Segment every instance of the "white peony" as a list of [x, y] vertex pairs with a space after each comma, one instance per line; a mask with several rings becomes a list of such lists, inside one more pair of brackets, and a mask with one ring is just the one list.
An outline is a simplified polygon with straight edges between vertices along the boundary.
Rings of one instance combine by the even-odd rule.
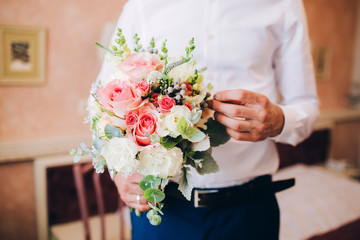
[[181, 169], [183, 161], [183, 154], [180, 148], [175, 147], [170, 149], [167, 149], [161, 146], [159, 146], [150, 150], [140, 152], [139, 157], [140, 160], [139, 171], [143, 176], [150, 175], [158, 176], [162, 178], [172, 177], [176, 176]]
[[160, 127], [158, 131], [159, 136], [163, 137], [168, 135], [174, 138], [178, 137], [180, 134], [177, 130], [177, 125], [179, 121], [183, 116], [188, 119], [190, 118], [191, 112], [188, 107], [182, 105], [182, 106], [177, 105], [173, 107], [172, 106], [170, 113], [164, 114], [162, 114], [161, 118]]
[[135, 159], [138, 151], [137, 145], [131, 139], [125, 138], [113, 138], [104, 145], [101, 151], [101, 155], [105, 158], [107, 165], [110, 170], [115, 170], [121, 173], [125, 176], [128, 176], [134, 173], [138, 169], [139, 161]]

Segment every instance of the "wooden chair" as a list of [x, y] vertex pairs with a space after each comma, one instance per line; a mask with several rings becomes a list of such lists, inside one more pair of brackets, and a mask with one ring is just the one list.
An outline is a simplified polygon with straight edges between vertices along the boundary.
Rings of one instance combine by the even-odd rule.
[[[86, 164], [77, 164], [73, 165], [73, 172], [75, 184], [76, 189], [80, 208], [80, 212], [83, 224], [85, 235], [86, 240], [91, 240], [91, 234], [89, 220], [89, 210], [88, 206], [85, 186], [84, 181], [84, 175], [92, 171], [92, 181], [93, 181], [98, 212], [98, 217], [100, 218], [101, 240], [107, 239], [106, 236], [105, 212], [104, 204], [104, 200], [101, 182], [101, 178], [102, 174], [96, 173], [91, 163]], [[125, 240], [125, 235], [126, 227], [124, 221], [124, 215], [122, 211], [124, 206], [124, 205], [119, 196], [118, 200], [118, 204], [117, 215], [120, 219], [120, 222], [118, 228], [113, 230], [119, 231], [119, 240]]]

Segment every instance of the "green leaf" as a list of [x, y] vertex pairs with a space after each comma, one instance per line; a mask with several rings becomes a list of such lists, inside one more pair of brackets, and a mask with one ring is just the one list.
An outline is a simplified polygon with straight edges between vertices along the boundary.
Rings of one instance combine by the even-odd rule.
[[143, 178], [140, 182], [139, 185], [142, 190], [145, 191], [148, 189], [152, 188], [157, 189], [159, 185], [159, 179], [152, 175], [148, 175], [144, 177]]
[[148, 204], [155, 212], [156, 210], [156, 214], [158, 212], [162, 215], [163, 215], [165, 214], [161, 211], [162, 210], [154, 205], [152, 205], [149, 201]]
[[219, 168], [216, 162], [213, 158], [210, 152], [211, 151], [203, 151], [199, 152], [195, 152], [194, 159], [203, 159], [203, 161], [201, 161], [201, 168], [200, 165], [196, 168], [197, 172], [201, 175], [212, 173], [219, 171]]
[[183, 140], [183, 138], [180, 134], [177, 138], [173, 138], [169, 136], [163, 137], [160, 138], [160, 143], [164, 148], [169, 149], [174, 147]]
[[184, 137], [190, 141], [194, 143], [199, 142], [205, 138], [206, 137], [205, 133], [204, 133], [200, 130], [194, 127], [190, 126], [189, 125], [183, 134]]
[[205, 125], [207, 125], [207, 130], [205, 130], [205, 133], [209, 135], [210, 139], [210, 145], [213, 147], [215, 147], [223, 144], [227, 142], [231, 138], [229, 134], [226, 131], [226, 127], [217, 121], [211, 118], [209, 118]]
[[193, 187], [190, 183], [189, 181], [191, 177], [191, 176], [188, 172], [190, 169], [187, 167], [183, 167], [182, 170], [178, 184], [179, 184], [179, 186], [178, 188], [187, 200], [190, 201], [191, 199], [191, 194]]
[[161, 223], [161, 219], [162, 220], [160, 215], [153, 215], [149, 221], [151, 225], [152, 224], [153, 226], [157, 226]]
[[198, 142], [202, 140], [206, 137], [206, 135], [198, 129], [192, 126], [191, 125], [185, 117], [182, 117], [179, 121], [177, 127], [178, 132], [184, 137], [190, 141], [193, 142]]
[[165, 193], [158, 189], [150, 188], [145, 191], [144, 196], [147, 201], [153, 203], [157, 203], [163, 201], [165, 197]]
[[179, 121], [177, 125], [177, 129], [180, 134], [183, 134], [186, 130], [189, 124], [185, 117], [183, 116]]
[[101, 151], [102, 149], [102, 141], [97, 134], [96, 136], [95, 134], [95, 137], [92, 144], [95, 148], [96, 150]]
[[108, 139], [113, 139], [111, 138], [117, 137], [121, 138], [124, 137], [124, 136], [121, 130], [109, 124], [108, 123], [105, 127], [105, 131], [104, 131], [106, 136], [107, 136]]

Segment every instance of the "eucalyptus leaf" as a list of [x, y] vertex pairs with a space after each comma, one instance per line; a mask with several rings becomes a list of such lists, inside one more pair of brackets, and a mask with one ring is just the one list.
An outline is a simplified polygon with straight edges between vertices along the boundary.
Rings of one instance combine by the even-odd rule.
[[153, 203], [157, 203], [163, 201], [165, 197], [165, 193], [158, 189], [150, 188], [145, 191], [144, 196], [147, 201]]
[[152, 188], [157, 189], [159, 184], [156, 177], [152, 175], [146, 175], [148, 176], [144, 176], [142, 180], [140, 181], [139, 185], [142, 190], [145, 191]]
[[183, 116], [179, 121], [177, 125], [177, 129], [180, 134], [186, 133], [185, 132], [189, 124], [185, 117]]
[[107, 124], [105, 127], [104, 131], [106, 136], [107, 136], [108, 139], [113, 139], [111, 138], [118, 137], [120, 138], [124, 137], [124, 136], [121, 130], [115, 127], [110, 124]]
[[161, 211], [162, 210], [154, 205], [152, 205], [149, 201], [148, 204], [155, 212], [156, 210], [156, 214], [158, 212], [162, 215], [163, 215], [165, 214]]
[[174, 147], [183, 140], [183, 138], [180, 134], [177, 138], [173, 138], [169, 136], [161, 137], [160, 139], [160, 143], [164, 148], [169, 149]]
[[161, 220], [161, 216], [157, 215], [154, 215], [150, 218], [152, 219], [149, 219], [150, 224], [152, 224], [154, 226], [158, 226], [161, 222], [162, 218]]
[[183, 134], [182, 134], [185, 138], [194, 143], [199, 142], [205, 138], [206, 137], [205, 133], [204, 133], [200, 130], [194, 127], [190, 126], [189, 125]]
[[92, 143], [92, 144], [95, 148], [96, 150], [101, 151], [102, 149], [102, 141], [97, 134], [96, 136], [95, 134], [95, 137]]

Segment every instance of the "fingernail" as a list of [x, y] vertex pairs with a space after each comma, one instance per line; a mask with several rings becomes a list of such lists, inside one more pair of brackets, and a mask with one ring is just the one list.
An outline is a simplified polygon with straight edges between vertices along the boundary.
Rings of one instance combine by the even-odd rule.
[[220, 94], [218, 93], [214, 95], [214, 99], [217, 100], [221, 99], [220, 98]]

